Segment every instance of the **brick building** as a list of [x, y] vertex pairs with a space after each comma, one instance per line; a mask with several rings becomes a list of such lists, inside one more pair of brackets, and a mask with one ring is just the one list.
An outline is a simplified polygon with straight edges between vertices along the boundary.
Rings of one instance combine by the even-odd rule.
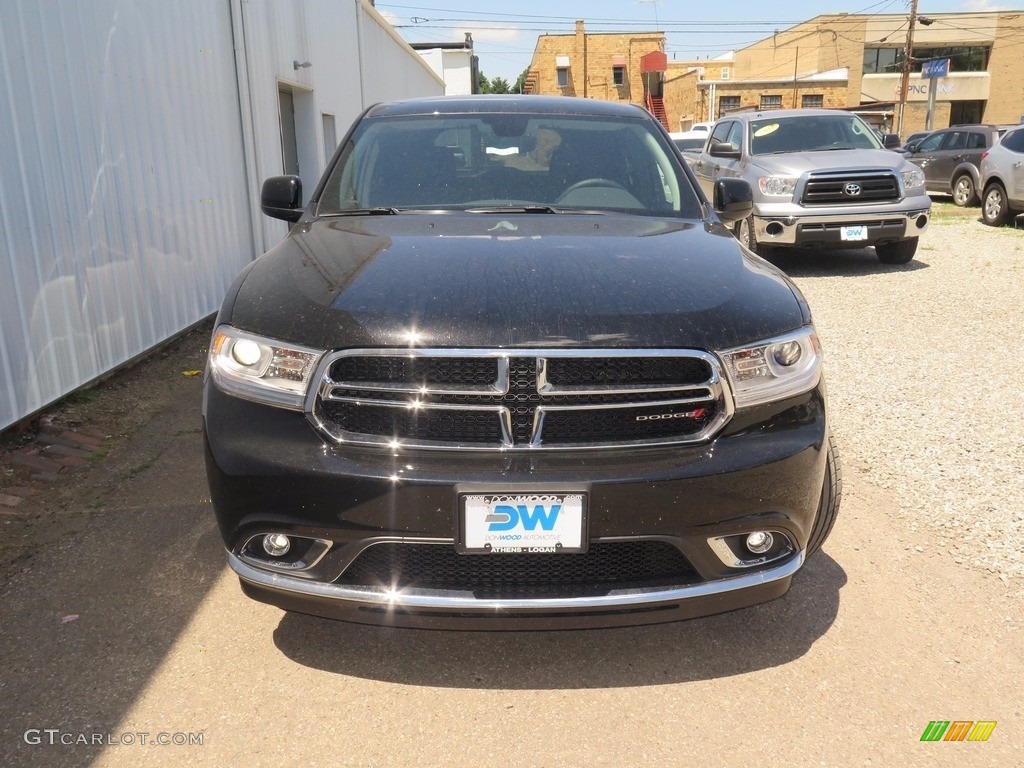
[[647, 107], [665, 121], [661, 111], [666, 64], [664, 33], [586, 33], [583, 20], [577, 20], [575, 35], [542, 35], [538, 38], [524, 90], [528, 93], [573, 96], [631, 103]]
[[[531, 92], [607, 98], [650, 106], [647, 97], [653, 95], [669, 130], [685, 130], [691, 123], [712, 120], [732, 110], [823, 106], [854, 109], [883, 129], [892, 130], [897, 126], [901, 75], [909, 18], [903, 14], [880, 15], [830, 14], [816, 17], [742, 49], [711, 59], [684, 61], [668, 60], [661, 71], [642, 72], [643, 55], [664, 49], [664, 34], [587, 34], [579, 21], [574, 35], [541, 36], [531, 64]], [[1017, 123], [1024, 113], [1024, 12], [1003, 11], [919, 16], [916, 24], [903, 135], [925, 128], [929, 88], [937, 88], [932, 128], [970, 122]], [[950, 58], [949, 76], [932, 80], [921, 78], [921, 60]], [[629, 86], [609, 89], [605, 84], [617, 61], [626, 61]], [[558, 88], [559, 76], [567, 87]]]

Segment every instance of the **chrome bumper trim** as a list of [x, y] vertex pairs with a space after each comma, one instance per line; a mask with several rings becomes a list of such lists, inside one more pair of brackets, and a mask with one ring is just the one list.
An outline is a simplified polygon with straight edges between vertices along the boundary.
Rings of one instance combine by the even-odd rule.
[[228, 551], [228, 563], [241, 580], [257, 586], [304, 595], [384, 608], [403, 609], [430, 609], [482, 613], [507, 611], [544, 613], [570, 610], [623, 609], [653, 604], [679, 602], [697, 598], [704, 598], [759, 586], [791, 577], [804, 563], [804, 552], [800, 551], [790, 560], [778, 566], [755, 572], [705, 583], [658, 590], [619, 590], [607, 595], [573, 598], [503, 599], [478, 599], [469, 592], [422, 590], [395, 591], [313, 582], [253, 568]]

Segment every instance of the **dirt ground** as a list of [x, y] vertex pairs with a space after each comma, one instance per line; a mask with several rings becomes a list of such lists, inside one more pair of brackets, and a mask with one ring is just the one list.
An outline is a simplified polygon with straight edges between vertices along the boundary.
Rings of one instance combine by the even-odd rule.
[[[0, 495], [10, 496], [10, 488], [20, 488], [27, 494], [17, 506], [0, 505], [0, 530], [4, 531], [0, 547], [0, 585], [15, 573], [31, 568], [34, 555], [43, 547], [77, 535], [88, 523], [90, 513], [103, 508], [110, 493], [122, 482], [140, 473], [159, 457], [162, 447], [153, 445], [150, 455], [124, 451], [125, 440], [174, 402], [199, 392], [213, 321], [211, 317], [178, 338], [90, 388], [77, 392], [20, 425], [0, 434]], [[32, 479], [41, 473], [13, 462], [15, 454], [43, 446], [40, 431], [59, 434], [84, 428], [102, 436], [101, 445], [91, 452], [86, 468], [64, 468], [55, 479]], [[194, 433], [200, 433], [200, 414], [196, 409]]]

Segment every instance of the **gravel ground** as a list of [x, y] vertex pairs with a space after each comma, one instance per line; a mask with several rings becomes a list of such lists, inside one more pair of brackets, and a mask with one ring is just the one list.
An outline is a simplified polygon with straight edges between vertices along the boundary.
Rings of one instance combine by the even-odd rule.
[[961, 565], [997, 574], [1018, 595], [1024, 595], [1024, 401], [1021, 384], [1021, 361], [1024, 357], [1024, 229], [986, 227], [979, 221], [977, 208], [964, 210], [936, 200], [932, 225], [922, 239], [914, 262], [901, 267], [880, 266], [871, 250], [783, 255], [771, 259], [794, 278], [809, 300], [823, 345], [833, 427], [844, 463], [866, 472], [875, 483], [894, 492], [911, 533], [907, 548], [922, 554], [937, 548]]

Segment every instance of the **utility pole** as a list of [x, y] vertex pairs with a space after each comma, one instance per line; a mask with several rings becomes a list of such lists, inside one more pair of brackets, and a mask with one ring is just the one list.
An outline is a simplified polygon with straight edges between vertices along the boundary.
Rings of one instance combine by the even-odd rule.
[[897, 133], [902, 137], [904, 128], [904, 121], [907, 103], [913, 46], [913, 37], [917, 16], [918, 0], [911, 0], [911, 7], [903, 61], [900, 89], [899, 110]]

